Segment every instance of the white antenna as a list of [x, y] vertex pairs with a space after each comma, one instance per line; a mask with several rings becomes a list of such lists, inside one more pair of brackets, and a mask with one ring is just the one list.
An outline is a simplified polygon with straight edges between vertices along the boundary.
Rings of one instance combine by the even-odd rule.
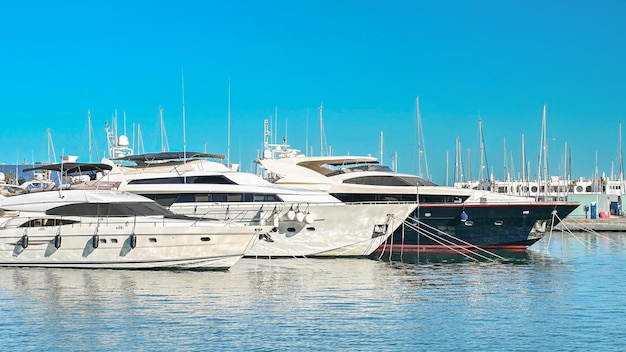
[[419, 105], [419, 98], [420, 97], [416, 96], [416, 115], [417, 119], [418, 139], [418, 176], [422, 178], [421, 162], [421, 158], [423, 153], [426, 171], [426, 178], [430, 180], [430, 177], [427, 160], [424, 139], [422, 126], [421, 119], [421, 115]]
[[141, 125], [139, 122], [137, 125], [137, 153], [140, 154], [141, 154], [143, 150], [143, 153], [145, 153], [145, 149], [143, 145], [143, 141], [141, 129]]
[[485, 178], [484, 175], [484, 169], [488, 169], [488, 165], [486, 155], [483, 132], [482, 121], [481, 117], [479, 115], [478, 122], [479, 130], [480, 156], [480, 160], [479, 179], [482, 180]]
[[161, 130], [161, 151], [164, 152], [169, 152], [169, 145], [168, 143], [166, 130], [163, 117], [163, 108], [159, 107], [160, 128]]
[[231, 125], [231, 104], [230, 106], [231, 98], [231, 85], [230, 78], [229, 76], [228, 85], [228, 111], [227, 120], [228, 118], [227, 127], [227, 165], [231, 166], [230, 165], [230, 159], [231, 139], [231, 131], [230, 133]]
[[47, 130], [48, 144], [48, 164], [52, 163], [51, 162], [50, 155], [52, 152], [53, 159], [56, 163], [56, 154], [54, 148], [53, 142], [51, 134], [49, 127]]

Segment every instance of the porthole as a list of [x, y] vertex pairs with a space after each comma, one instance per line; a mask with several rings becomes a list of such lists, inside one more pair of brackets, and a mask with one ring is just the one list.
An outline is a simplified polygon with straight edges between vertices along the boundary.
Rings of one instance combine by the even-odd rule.
[[431, 217], [432, 214], [429, 212], [428, 212], [423, 215], [426, 217]]
[[157, 239], [155, 238], [149, 238], [149, 242], [152, 243], [156, 243], [157, 241]]
[[503, 225], [503, 221], [499, 220], [498, 220], [494, 222], [494, 225], [497, 226], [501, 226]]
[[576, 192], [580, 192], [579, 193], [583, 192], [583, 187], [579, 185], [580, 186], [576, 186]]
[[309, 231], [315, 231], [316, 230], [315, 227], [307, 227], [306, 229]]
[[290, 232], [294, 232], [297, 230], [295, 229], [296, 228], [291, 227], [287, 228], [287, 231]]
[[464, 222], [465, 226], [469, 226], [467, 227], [473, 226], [473, 221], [469, 220], [468, 220]]
[[201, 237], [200, 240], [206, 242], [211, 241], [210, 237]]
[[111, 240], [110, 238], [111, 243], [118, 243], [118, 240], [116, 238], [112, 238]]
[[529, 214], [529, 210], [524, 210], [522, 211], [523, 215], [528, 215]]

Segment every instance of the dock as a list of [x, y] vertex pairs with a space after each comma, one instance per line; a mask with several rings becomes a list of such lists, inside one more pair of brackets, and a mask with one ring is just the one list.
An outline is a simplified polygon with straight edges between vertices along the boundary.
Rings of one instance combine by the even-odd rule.
[[618, 216], [613, 216], [609, 218], [586, 219], [584, 218], [566, 218], [554, 228], [557, 230], [563, 230], [568, 229], [571, 231], [590, 230], [598, 232], [626, 232], [626, 217]]

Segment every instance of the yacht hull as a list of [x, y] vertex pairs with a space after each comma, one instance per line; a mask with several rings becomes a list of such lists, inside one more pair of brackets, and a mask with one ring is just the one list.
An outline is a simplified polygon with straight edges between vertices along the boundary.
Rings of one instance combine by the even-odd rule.
[[[442, 205], [421, 205], [418, 211], [407, 218], [407, 222], [414, 226], [400, 226], [390, 238], [390, 240], [379, 247], [376, 252], [394, 251], [401, 250], [405, 252], [440, 251], [456, 250], [462, 248], [471, 248], [475, 246], [487, 249], [525, 250], [543, 237], [547, 231], [557, 224], [577, 207], [577, 203], [534, 203], [530, 204], [476, 204]], [[419, 233], [415, 229], [419, 229]]]
[[261, 205], [257, 203], [204, 206], [198, 202], [191, 206], [175, 204], [170, 208], [173, 212], [194, 216], [201, 216], [238, 222], [272, 224], [275, 229], [269, 233], [271, 241], [260, 241], [244, 255], [250, 257], [350, 257], [367, 256], [373, 252], [402, 224], [404, 219], [416, 208], [417, 204], [408, 202], [382, 203], [337, 203], [299, 203], [295, 204], [279, 203]]
[[0, 266], [119, 269], [190, 269], [227, 270], [233, 265], [258, 241], [259, 233], [253, 228], [245, 226], [196, 227], [190, 226], [163, 226], [162, 221], [151, 224], [143, 224], [134, 228], [132, 223], [91, 224], [69, 225], [29, 228], [11, 228], [0, 230]]

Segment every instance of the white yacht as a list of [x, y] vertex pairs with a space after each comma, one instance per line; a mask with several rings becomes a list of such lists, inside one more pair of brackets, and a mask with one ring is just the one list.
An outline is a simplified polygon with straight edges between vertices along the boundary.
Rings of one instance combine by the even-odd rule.
[[226, 270], [236, 263], [272, 226], [246, 226], [242, 224], [181, 216], [168, 211], [150, 199], [133, 194], [119, 192], [84, 190], [62, 190], [24, 194], [0, 199], [0, 266], [19, 266], [75, 268], [145, 269], [154, 268], [197, 268], [217, 270]]
[[[104, 159], [100, 165], [97, 178], [72, 187], [104, 187], [139, 194], [155, 201], [176, 213], [243, 223], [248, 225], [269, 224], [274, 227], [265, 241], [261, 241], [247, 252], [245, 256], [272, 257], [291, 257], [314, 256], [334, 257], [341, 256], [367, 256], [379, 247], [417, 206], [415, 201], [391, 202], [362, 202], [344, 203], [325, 192], [278, 187], [254, 174], [233, 171], [221, 163], [206, 159], [220, 155], [188, 152], [129, 155], [113, 160]], [[50, 170], [60, 171], [60, 164], [44, 166]], [[74, 171], [82, 167], [72, 165]], [[86, 170], [89, 164], [85, 164], [81, 169]]]

